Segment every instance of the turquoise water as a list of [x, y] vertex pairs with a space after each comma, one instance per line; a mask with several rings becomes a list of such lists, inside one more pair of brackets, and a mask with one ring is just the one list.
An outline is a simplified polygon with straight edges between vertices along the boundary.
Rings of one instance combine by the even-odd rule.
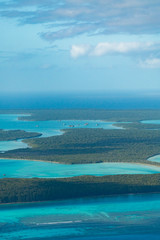
[[[0, 129], [9, 130], [24, 130], [28, 132], [37, 132], [42, 134], [42, 137], [47, 137], [64, 134], [63, 133], [63, 129], [78, 128], [93, 128], [114, 129], [122, 129], [119, 127], [112, 125], [116, 122], [105, 122], [98, 120], [97, 121], [91, 120], [73, 120], [53, 121], [26, 121], [18, 120], [18, 117], [25, 116], [24, 114], [0, 114]], [[15, 149], [20, 148], [25, 148], [28, 146], [27, 145], [20, 141], [18, 143], [14, 141], [6, 142], [4, 142], [0, 141], [0, 151], [6, 151]]]
[[149, 158], [148, 161], [156, 162], [160, 163], [160, 155], [156, 155], [154, 156]]
[[47, 178], [55, 178], [70, 177], [84, 175], [90, 175], [101, 176], [106, 175], [129, 174], [147, 174], [160, 173], [160, 167], [145, 165], [141, 164], [121, 163], [107, 163], [85, 164], [81, 164], [69, 165], [61, 164], [46, 162], [35, 161], [23, 160], [18, 160], [0, 159], [0, 178], [8, 177], [19, 178], [30, 178], [34, 177]]
[[28, 146], [27, 144], [22, 142], [21, 140], [16, 140], [18, 141], [0, 141], [0, 151], [3, 152], [14, 149], [25, 148], [29, 147]]
[[148, 124], [160, 124], [160, 120], [143, 120], [145, 121], [141, 121], [141, 123]]
[[118, 239], [116, 240], [125, 239], [139, 239], [143, 240], [150, 239], [160, 239], [160, 227], [159, 229], [160, 221], [160, 194], [149, 194], [147, 195], [135, 195], [112, 197], [72, 200], [40, 203], [20, 204], [0, 205], [0, 212], [1, 216], [0, 221], [0, 239], [4, 240], [11, 239], [17, 240], [22, 239], [33, 240], [44, 239], [48, 240], [55, 239], [72, 239], [80, 240], [95, 239]]

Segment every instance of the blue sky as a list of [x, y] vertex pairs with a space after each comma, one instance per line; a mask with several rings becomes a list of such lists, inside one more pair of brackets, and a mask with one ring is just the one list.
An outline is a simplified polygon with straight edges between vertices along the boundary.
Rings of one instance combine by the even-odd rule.
[[38, 92], [80, 91], [118, 91], [135, 91], [139, 90], [148, 91], [160, 90], [160, 0], [120, 0], [24, 0], [0, 0], [0, 87], [1, 92]]

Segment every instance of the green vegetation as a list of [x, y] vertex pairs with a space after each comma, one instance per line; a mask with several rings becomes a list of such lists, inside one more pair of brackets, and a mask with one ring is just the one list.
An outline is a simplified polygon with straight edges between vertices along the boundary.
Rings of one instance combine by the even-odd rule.
[[[31, 116], [24, 116], [20, 118], [31, 121], [38, 120], [67, 120], [71, 119], [88, 120], [95, 120], [99, 119], [107, 121], [115, 121], [117, 125], [126, 128], [118, 130], [90, 129], [73, 129], [65, 130], [63, 135], [45, 138], [33, 138], [39, 135], [38, 133], [29, 133], [22, 131], [6, 131], [0, 130], [0, 141], [5, 140], [11, 140], [23, 138], [32, 148], [21, 149], [17, 149], [0, 154], [0, 158], [9, 158], [46, 160], [69, 164], [84, 163], [107, 162], [131, 162], [148, 163], [147, 159], [152, 156], [160, 153], [160, 125], [143, 124], [139, 121], [144, 120], [160, 119], [160, 110], [105, 110], [83, 109], [79, 110], [72, 109], [68, 110], [46, 110], [0, 111], [0, 113], [31, 113]], [[41, 179], [37, 178], [29, 179], [12, 179], [6, 178], [0, 179], [0, 203], [43, 201], [83, 197], [104, 196], [116, 194], [143, 193], [147, 193], [160, 192], [160, 174], [152, 174], [150, 175], [123, 175], [96, 177], [92, 176], [84, 176], [71, 178], [53, 179]], [[152, 164], [159, 165], [159, 163], [149, 163]], [[124, 124], [123, 122], [129, 122]]]
[[[160, 130], [144, 130], [128, 128], [125, 130], [115, 130], [93, 129], [74, 129], [66, 130], [64, 135], [45, 138], [28, 139], [24, 141], [33, 147], [32, 148], [12, 150], [2, 154], [0, 154], [0, 157], [24, 159], [32, 159], [54, 161], [68, 164], [83, 163], [106, 162], [133, 162], [148, 163], [147, 158], [156, 154], [160, 153]], [[156, 164], [155, 162], [150, 164]]]
[[16, 140], [21, 139], [32, 138], [41, 136], [41, 134], [32, 132], [28, 132], [21, 130], [10, 130], [6, 131], [0, 130], [0, 141]]
[[99, 119], [108, 121], [129, 122], [138, 122], [142, 120], [159, 120], [160, 118], [160, 110], [149, 110], [145, 109], [139, 110], [118, 110], [96, 109], [48, 109], [50, 110], [45, 109], [43, 110], [0, 110], [0, 114], [31, 114], [31, 116], [24, 116], [20, 117], [20, 119], [33, 121], [38, 120], [36, 121], [55, 120], [74, 120], [72, 119], [79, 120], [99, 120]]
[[158, 124], [144, 124], [140, 122], [135, 122], [133, 123], [118, 123], [114, 124], [114, 126], [121, 127], [125, 129], [134, 129], [139, 130], [137, 129], [142, 130], [160, 130], [160, 125]]
[[[31, 121], [38, 120], [36, 121], [53, 120], [99, 120], [124, 122], [138, 122], [142, 120], [159, 120], [160, 118], [160, 110], [116, 110], [96, 109], [52, 109], [48, 110], [32, 110], [24, 111], [23, 109], [23, 113], [31, 113], [31, 116], [26, 116], [20, 117], [20, 119], [31, 120]], [[20, 114], [20, 109], [19, 112]]]
[[142, 193], [149, 193], [160, 192], [160, 174], [155, 174], [151, 175], [150, 174], [146, 175], [120, 175], [99, 177], [89, 176], [84, 176], [71, 178], [55, 179], [40, 179], [36, 178], [30, 179], [0, 179], [0, 199], [1, 203], [25, 202], [40, 201], [46, 201], [68, 199], [72, 199], [82, 197], [88, 197], [103, 196], [135, 193], [133, 194]]

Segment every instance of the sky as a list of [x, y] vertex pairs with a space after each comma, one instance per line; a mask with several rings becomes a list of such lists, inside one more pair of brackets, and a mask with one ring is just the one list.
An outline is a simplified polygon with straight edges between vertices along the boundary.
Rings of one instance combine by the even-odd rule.
[[0, 0], [0, 92], [32, 92], [95, 91], [160, 91], [160, 0], [70, 0]]

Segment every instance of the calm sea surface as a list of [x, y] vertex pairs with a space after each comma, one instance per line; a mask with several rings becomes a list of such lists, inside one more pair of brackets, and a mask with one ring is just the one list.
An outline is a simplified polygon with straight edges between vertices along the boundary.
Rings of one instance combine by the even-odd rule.
[[156, 155], [154, 156], [149, 158], [148, 161], [156, 162], [160, 163], [160, 155]]
[[155, 92], [154, 93], [134, 92], [98, 92], [94, 93], [89, 92], [83, 93], [79, 92], [73, 93], [31, 93], [30, 94], [24, 93], [15, 93], [17, 94], [11, 93], [7, 94], [3, 93], [0, 94], [0, 109], [43, 109], [48, 108], [46, 109], [53, 108], [59, 109], [68, 108], [88, 108], [111, 109], [160, 109], [160, 94]]
[[[149, 174], [160, 173], [160, 167], [149, 165], [138, 164], [124, 163], [107, 163], [85, 164], [79, 164], [69, 165], [52, 163], [48, 162], [44, 162], [24, 160], [18, 160], [0, 159], [0, 178], [4, 178], [8, 177], [11, 178], [30, 178], [34, 177], [47, 178], [56, 178], [69, 177], [85, 175], [103, 176], [106, 175], [129, 174]], [[5, 177], [4, 176], [5, 173]]]
[[12, 239], [17, 240], [22, 239], [33, 240], [44, 239], [48, 240], [55, 239], [60, 240], [64, 239], [77, 240], [96, 240], [101, 239], [114, 240], [112, 239], [121, 240], [129, 240], [133, 239], [146, 240], [160, 240], [160, 194], [149, 194], [147, 195], [134, 195], [102, 198], [82, 199], [67, 201], [63, 201], [40, 203], [22, 204], [0, 205], [0, 239], [5, 240]]

